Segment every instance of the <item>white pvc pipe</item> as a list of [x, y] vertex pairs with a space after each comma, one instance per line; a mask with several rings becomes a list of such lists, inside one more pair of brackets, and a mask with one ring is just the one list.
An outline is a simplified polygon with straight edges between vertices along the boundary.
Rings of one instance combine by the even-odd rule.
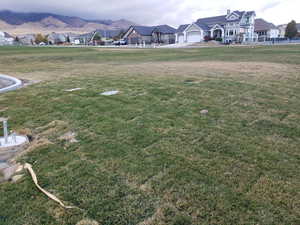
[[22, 86], [22, 81], [16, 78], [6, 75], [0, 74], [0, 79], [7, 80], [13, 82], [13, 84], [7, 87], [5, 87], [1, 89], [0, 88], [0, 93], [2, 93], [18, 89], [19, 88]]
[[8, 144], [8, 132], [7, 121], [3, 121], [3, 128], [4, 136], [5, 144]]

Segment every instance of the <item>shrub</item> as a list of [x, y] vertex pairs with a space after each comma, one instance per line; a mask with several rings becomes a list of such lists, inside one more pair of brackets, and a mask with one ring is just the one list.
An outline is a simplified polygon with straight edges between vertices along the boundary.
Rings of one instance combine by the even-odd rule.
[[204, 39], [204, 41], [208, 42], [209, 41], [213, 39], [209, 36], [205, 36]]
[[191, 225], [192, 223], [192, 221], [190, 217], [183, 215], [178, 215], [176, 216], [175, 216], [174, 220], [173, 225]]

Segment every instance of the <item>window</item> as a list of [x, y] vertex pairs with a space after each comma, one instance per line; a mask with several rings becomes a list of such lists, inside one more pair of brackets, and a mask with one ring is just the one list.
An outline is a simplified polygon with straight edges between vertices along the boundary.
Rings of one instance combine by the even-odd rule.
[[234, 34], [233, 30], [230, 30], [229, 33], [230, 37], [231, 36]]
[[246, 17], [246, 24], [249, 24], [250, 22], [250, 18], [248, 17]]

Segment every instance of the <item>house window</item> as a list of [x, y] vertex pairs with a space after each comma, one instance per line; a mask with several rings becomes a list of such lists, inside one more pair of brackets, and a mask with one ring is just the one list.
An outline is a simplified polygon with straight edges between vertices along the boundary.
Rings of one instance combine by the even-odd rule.
[[250, 22], [250, 18], [248, 17], [246, 17], [246, 23], [249, 24]]
[[234, 34], [233, 30], [230, 30], [229, 33], [230, 37], [231, 36]]

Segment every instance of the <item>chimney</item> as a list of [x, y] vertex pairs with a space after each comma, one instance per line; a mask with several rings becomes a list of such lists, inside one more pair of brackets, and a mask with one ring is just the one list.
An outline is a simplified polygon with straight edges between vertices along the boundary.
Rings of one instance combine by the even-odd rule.
[[227, 16], [230, 15], [231, 11], [229, 8], [227, 11]]

